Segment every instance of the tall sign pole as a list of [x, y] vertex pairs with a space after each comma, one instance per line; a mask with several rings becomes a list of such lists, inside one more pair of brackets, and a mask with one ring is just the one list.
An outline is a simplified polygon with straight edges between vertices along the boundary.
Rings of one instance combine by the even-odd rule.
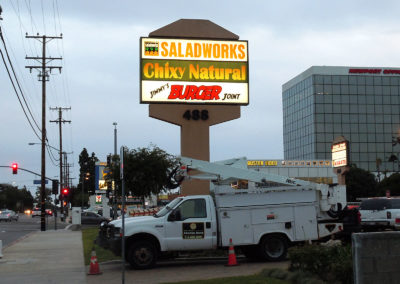
[[[181, 127], [181, 155], [188, 157], [206, 161], [210, 161], [210, 145], [209, 128], [213, 125], [240, 118], [240, 106], [249, 105], [249, 88], [248, 45], [247, 41], [239, 40], [239, 36], [207, 20], [198, 20], [182, 19], [168, 25], [150, 33], [148, 38], [140, 38], [141, 58], [140, 69], [141, 103], [149, 103], [149, 116]], [[185, 195], [204, 194], [209, 194], [210, 186], [209, 181], [201, 180], [191, 180], [182, 182], [181, 193]]]
[[38, 36], [32, 36], [26, 35], [26, 38], [31, 38], [36, 39], [42, 43], [42, 57], [26, 57], [26, 59], [32, 59], [41, 62], [41, 66], [25, 66], [31, 70], [36, 69], [40, 70], [39, 81], [42, 81], [42, 123], [41, 150], [41, 187], [40, 192], [41, 214], [41, 231], [46, 231], [45, 208], [46, 193], [45, 188], [45, 178], [46, 168], [45, 164], [46, 130], [46, 83], [49, 77], [48, 70], [57, 69], [61, 72], [61, 66], [47, 66], [47, 63], [54, 60], [60, 60], [63, 58], [46, 57], [46, 43], [54, 39], [62, 39], [62, 35], [60, 36]]

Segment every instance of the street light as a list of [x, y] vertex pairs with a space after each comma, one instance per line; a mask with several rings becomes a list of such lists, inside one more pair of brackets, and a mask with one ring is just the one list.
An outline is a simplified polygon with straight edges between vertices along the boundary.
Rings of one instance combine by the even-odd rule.
[[116, 125], [117, 127], [117, 122], [113, 122], [114, 128], [114, 155], [117, 155], [117, 129]]
[[[45, 145], [59, 152], [60, 152], [60, 150], [46, 143], [45, 144]], [[41, 143], [37, 143], [29, 142], [28, 145], [41, 145]]]
[[[118, 155], [117, 154], [117, 122], [113, 122], [114, 128], [114, 156]], [[117, 214], [115, 213], [117, 212], [116, 207], [116, 188], [114, 188], [113, 195], [113, 201], [112, 199], [113, 207], [113, 218], [115, 219]]]
[[81, 200], [82, 204], [81, 205], [83, 211], [84, 203], [84, 184], [86, 180], [89, 180], [90, 173], [86, 172], [88, 173], [85, 173], [82, 181], [82, 189]]

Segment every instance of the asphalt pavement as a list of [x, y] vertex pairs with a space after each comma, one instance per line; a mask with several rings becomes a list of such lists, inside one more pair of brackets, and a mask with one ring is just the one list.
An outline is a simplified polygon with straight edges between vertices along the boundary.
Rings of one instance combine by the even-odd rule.
[[[125, 283], [146, 284], [152, 284], [199, 280], [203, 280], [226, 277], [252, 275], [260, 272], [264, 269], [270, 269], [275, 268], [286, 269], [290, 266], [288, 261], [282, 262], [252, 262], [243, 257], [238, 259], [239, 266], [226, 266], [227, 262], [227, 258], [223, 259], [184, 259], [168, 261], [160, 261], [155, 268], [148, 270], [132, 270], [129, 265], [126, 265], [125, 276]], [[101, 263], [100, 266], [101, 275], [87, 275], [87, 284], [112, 283], [122, 283], [122, 261], [114, 261], [106, 263]]]
[[[99, 264], [101, 275], [86, 275], [90, 268], [84, 264], [82, 237], [81, 231], [75, 231], [60, 229], [58, 230], [34, 231], [24, 236], [23, 238], [3, 249], [3, 257], [0, 261], [0, 283], [4, 284], [13, 283], [87, 283], [91, 284], [112, 283], [121, 283], [122, 277], [122, 261], [116, 261]], [[254, 274], [266, 268], [288, 268], [289, 262], [270, 263], [266, 262], [250, 262], [246, 259], [238, 257], [240, 266], [226, 267], [227, 259], [185, 259], [169, 261], [162, 261], [152, 270], [134, 270], [126, 265], [125, 283], [162, 283], [215, 278]]]

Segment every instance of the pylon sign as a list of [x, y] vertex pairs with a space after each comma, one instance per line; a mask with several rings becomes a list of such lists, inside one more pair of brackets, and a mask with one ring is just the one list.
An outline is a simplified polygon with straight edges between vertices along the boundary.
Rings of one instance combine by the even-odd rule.
[[140, 38], [141, 52], [140, 77], [141, 83], [141, 103], [146, 103], [221, 104], [249, 105], [248, 42], [239, 40], [231, 41], [155, 38]]

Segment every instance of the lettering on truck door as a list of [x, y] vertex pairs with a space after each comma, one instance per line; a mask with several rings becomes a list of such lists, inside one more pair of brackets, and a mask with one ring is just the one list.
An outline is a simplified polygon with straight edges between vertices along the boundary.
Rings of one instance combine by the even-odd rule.
[[204, 249], [208, 249], [212, 248], [212, 243], [213, 239], [211, 225], [211, 216], [208, 214], [206, 206], [206, 200], [202, 197], [197, 199], [189, 199], [184, 201], [177, 207], [168, 214], [173, 215], [174, 218], [168, 217], [166, 222], [166, 235], [165, 240], [169, 251], [170, 250]]

